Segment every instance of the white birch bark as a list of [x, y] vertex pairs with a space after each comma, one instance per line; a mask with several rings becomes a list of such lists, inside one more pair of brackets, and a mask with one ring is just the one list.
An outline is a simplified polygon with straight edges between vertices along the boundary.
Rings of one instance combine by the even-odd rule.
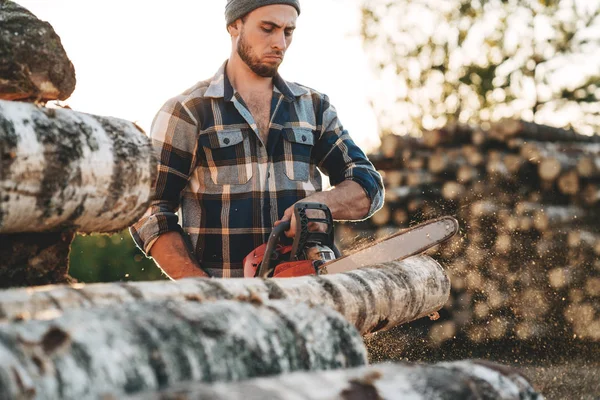
[[151, 199], [151, 186], [156, 173], [156, 164], [149, 139], [132, 123], [116, 118], [95, 116], [66, 109], [53, 109], [38, 107], [33, 104], [0, 100], [0, 208], [0, 234], [24, 232], [41, 232], [62, 230], [77, 231], [85, 233], [118, 231], [129, 226], [145, 212]]
[[320, 372], [299, 372], [273, 377], [259, 378], [233, 383], [216, 383], [212, 384], [192, 383], [180, 384], [173, 388], [157, 393], [147, 392], [127, 399], [162, 400], [189, 400], [193, 399], [230, 400], [264, 399], [275, 400], [325, 400], [358, 399], [399, 400], [475, 399], [528, 400], [543, 400], [543, 396], [537, 392], [518, 370], [493, 363], [470, 360], [429, 365], [409, 364], [382, 364], [351, 369]]
[[55, 319], [26, 321], [0, 324], [0, 399], [30, 398], [41, 399], [96, 399], [109, 395], [117, 398], [142, 391], [153, 391], [186, 381], [202, 382], [231, 381], [291, 372], [355, 367], [367, 364], [366, 350], [359, 332], [331, 308], [284, 301], [258, 302], [222, 301], [205, 303], [193, 301], [164, 301], [160, 302], [138, 302], [119, 306], [72, 310]]
[[407, 259], [359, 269], [352, 272], [314, 277], [267, 279], [186, 279], [175, 282], [139, 282], [62, 286], [58, 285], [33, 288], [6, 290], [0, 293], [0, 320], [52, 318], [67, 309], [95, 306], [114, 306], [139, 300], [187, 299], [191, 298], [214, 299], [233, 299], [243, 297], [257, 297], [263, 299], [285, 299], [295, 301], [302, 301], [329, 306], [338, 311], [363, 334], [387, 329], [428, 315], [440, 309], [448, 300], [450, 289], [450, 282], [442, 267], [433, 259], [423, 254]]

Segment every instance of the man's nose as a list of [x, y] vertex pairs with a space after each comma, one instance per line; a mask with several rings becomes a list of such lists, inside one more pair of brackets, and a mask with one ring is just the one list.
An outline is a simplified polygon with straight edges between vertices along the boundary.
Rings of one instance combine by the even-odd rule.
[[282, 32], [274, 36], [276, 37], [274, 39], [274, 40], [272, 44], [272, 48], [282, 51], [286, 50], [287, 46], [287, 40], [286, 36], [284, 32]]

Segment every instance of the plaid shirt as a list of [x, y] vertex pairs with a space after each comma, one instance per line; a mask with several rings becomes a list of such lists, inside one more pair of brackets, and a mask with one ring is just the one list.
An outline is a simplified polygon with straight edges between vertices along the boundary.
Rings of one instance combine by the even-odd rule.
[[[333, 186], [345, 180], [353, 180], [363, 187], [371, 202], [368, 218], [383, 205], [383, 186], [381, 178], [367, 158], [342, 127], [335, 110], [326, 96], [308, 88], [275, 77], [271, 109], [271, 124], [267, 143], [263, 144], [258, 133], [257, 125], [242, 98], [231, 85], [225, 72], [226, 62], [211, 80], [200, 82], [180, 95], [166, 102], [154, 119], [150, 135], [159, 161], [154, 200], [146, 213], [130, 230], [137, 245], [147, 254], [155, 241], [160, 235], [170, 231], [180, 231], [188, 235], [194, 252], [203, 269], [217, 277], [243, 277], [243, 258], [253, 249], [266, 242], [274, 224], [292, 204], [323, 188], [319, 171], [328, 175]], [[176, 213], [180, 207], [182, 226]]]

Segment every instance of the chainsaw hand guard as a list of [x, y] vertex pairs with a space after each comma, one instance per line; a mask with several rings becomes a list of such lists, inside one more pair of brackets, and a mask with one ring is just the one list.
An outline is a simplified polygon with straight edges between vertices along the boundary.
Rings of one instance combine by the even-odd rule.
[[[249, 277], [259, 277], [264, 278], [272, 276], [297, 276], [315, 274], [317, 266], [340, 255], [334, 244], [333, 219], [330, 211], [326, 205], [317, 203], [296, 203], [294, 207], [294, 213], [296, 221], [296, 230], [292, 247], [279, 245], [279, 241], [284, 232], [290, 229], [290, 221], [283, 221], [274, 228], [270, 235], [266, 245], [261, 246], [248, 255], [244, 260], [244, 276]], [[334, 252], [323, 260], [313, 260], [309, 255], [314, 254], [324, 254], [324, 252], [310, 250], [316, 247], [323, 249], [330, 249]], [[285, 248], [285, 253], [289, 253], [289, 262], [278, 264], [277, 255]], [[318, 210], [323, 217], [317, 218], [312, 218], [307, 215], [307, 210]], [[322, 224], [326, 226], [325, 231], [311, 231], [312, 224]], [[259, 261], [260, 263], [257, 270], [255, 269]]]

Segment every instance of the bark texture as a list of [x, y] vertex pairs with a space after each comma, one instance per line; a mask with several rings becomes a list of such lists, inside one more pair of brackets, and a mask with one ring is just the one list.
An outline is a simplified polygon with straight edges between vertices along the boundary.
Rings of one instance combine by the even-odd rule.
[[24, 232], [73, 231], [86, 233], [97, 232], [114, 232], [126, 228], [139, 218], [147, 208], [151, 199], [151, 187], [156, 171], [156, 164], [149, 140], [134, 123], [114, 118], [95, 116], [66, 109], [48, 109], [25, 103], [0, 101], [0, 234]]
[[432, 365], [406, 364], [382, 364], [353, 369], [312, 373], [295, 373], [269, 378], [259, 378], [233, 383], [217, 383], [213, 384], [189, 383], [157, 393], [146, 393], [129, 399], [192, 400], [235, 400], [258, 399], [283, 400], [292, 399], [316, 400], [361, 399], [393, 400], [400, 399], [469, 399], [542, 400], [543, 398], [517, 370], [489, 362], [477, 361], [462, 361]]
[[155, 391], [183, 381], [205, 382], [230, 381], [297, 371], [349, 368], [366, 364], [366, 351], [361, 336], [342, 316], [329, 308], [277, 301], [262, 304], [230, 301], [208, 303], [167, 301], [163, 302], [141, 302], [115, 307], [105, 307], [86, 310], [72, 310], [57, 318], [0, 325], [0, 398], [73, 399], [97, 399], [107, 395], [116, 398], [143, 391]]
[[20, 286], [34, 286], [52, 283], [70, 283], [73, 279], [67, 274], [69, 262], [68, 257], [71, 243], [75, 234], [68, 232], [63, 233], [35, 233], [4, 235], [0, 235], [0, 288]]
[[28, 10], [9, 0], [0, 0], [0, 19], [2, 27], [0, 31], [0, 99], [13, 100], [45, 101], [58, 99], [63, 100], [69, 98], [76, 86], [75, 70], [64, 49], [60, 39], [50, 24], [40, 20]]
[[363, 334], [384, 330], [432, 314], [444, 305], [449, 295], [450, 283], [444, 271], [436, 261], [425, 255], [420, 255], [405, 260], [367, 267], [351, 272], [326, 276], [271, 279], [187, 279], [175, 282], [141, 282], [63, 286], [50, 286], [37, 288], [5, 290], [0, 297], [0, 318], [4, 320], [45, 318], [48, 313], [52, 315], [69, 309], [96, 306], [115, 306], [144, 299], [231, 299], [250, 297], [265, 299], [286, 299], [292, 301], [302, 301], [331, 307], [339, 312]]

